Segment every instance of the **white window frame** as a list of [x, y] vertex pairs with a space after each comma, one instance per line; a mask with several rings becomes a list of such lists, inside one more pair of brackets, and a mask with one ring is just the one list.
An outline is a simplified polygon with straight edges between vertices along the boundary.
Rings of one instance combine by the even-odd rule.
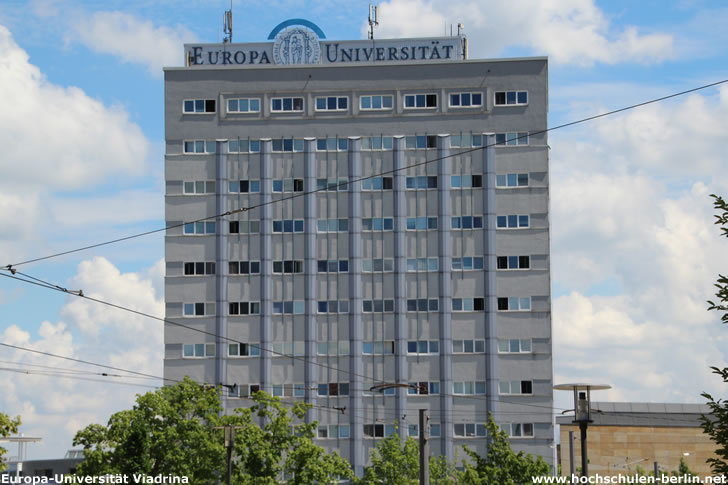
[[[462, 92], [454, 92], [448, 93], [448, 107], [451, 108], [459, 109], [478, 108], [482, 108], [484, 96], [482, 91], [464, 91]], [[471, 100], [471, 104], [467, 105], [462, 105], [462, 94], [470, 95]], [[473, 95], [480, 95], [480, 103], [476, 104], [472, 103], [472, 99]], [[460, 104], [452, 104], [452, 96], [456, 96], [455, 95], [459, 96]]]
[[[303, 96], [284, 96], [282, 97], [274, 97], [270, 98], [270, 109], [271, 113], [303, 113], [305, 110], [305, 100]], [[291, 103], [292, 109], [288, 110], [284, 109], [284, 100], [290, 99]], [[274, 102], [278, 99], [281, 103], [281, 109], [278, 110], [274, 109]], [[295, 109], [295, 100], [300, 99], [301, 105], [301, 109]]]
[[[226, 98], [226, 105], [227, 113], [234, 114], [260, 113], [261, 101], [260, 97], [244, 97], [240, 98]], [[240, 102], [244, 100], [248, 103], [248, 110], [240, 110]], [[231, 100], [237, 102], [238, 106], [238, 110], [230, 110], [230, 104]], [[250, 105], [252, 101], [256, 101], [258, 105], [258, 109], [251, 109]]]
[[[394, 96], [390, 94], [383, 94], [379, 95], [375, 94], [369, 95], [360, 95], [359, 100], [360, 100], [359, 107], [360, 111], [390, 111], [394, 109]], [[373, 101], [375, 97], [380, 97], [380, 108], [373, 108]], [[369, 98], [370, 107], [366, 108], [363, 105], [363, 98]], [[390, 107], [384, 107], [384, 99], [389, 98]]]
[[[316, 112], [348, 112], [350, 105], [350, 101], [348, 96], [316, 96], [314, 102], [314, 108]], [[336, 108], [328, 108], [328, 102], [331, 97], [335, 99]], [[326, 107], [324, 108], [319, 108], [318, 105], [319, 100], [324, 100]], [[341, 109], [340, 105], [342, 99], [346, 100], [346, 107]]]
[[[209, 115], [217, 112], [217, 100], [213, 98], [205, 98], [201, 99], [183, 99], [183, 114]], [[211, 111], [207, 111], [207, 101], [213, 101], [215, 105], [215, 109]], [[185, 106], [190, 100], [193, 104], [193, 111], [187, 111]], [[203, 105], [203, 110], [198, 112], [196, 105], [198, 101], [202, 101]]]
[[[438, 99], [439, 97], [437, 93], [431, 92], [426, 93], [408, 93], [403, 95], [403, 108], [406, 110], [432, 110], [438, 108]], [[425, 106], [417, 106], [417, 96], [424, 96]], [[427, 104], [429, 96], [435, 96], [435, 102], [434, 106], [428, 106]], [[408, 96], [413, 98], [414, 106], [407, 106], [407, 100]]]
[[[529, 95], [527, 90], [504, 90], [500, 91], [494, 91], [493, 101], [493, 105], [499, 107], [504, 107], [525, 106], [529, 104]], [[497, 103], [497, 98], [499, 93], [504, 93], [505, 99], [505, 103], [501, 104]], [[508, 103], [508, 93], [515, 93], [516, 98], [515, 103]], [[518, 100], [520, 93], [525, 93], [526, 97], [526, 102], [519, 102]]]

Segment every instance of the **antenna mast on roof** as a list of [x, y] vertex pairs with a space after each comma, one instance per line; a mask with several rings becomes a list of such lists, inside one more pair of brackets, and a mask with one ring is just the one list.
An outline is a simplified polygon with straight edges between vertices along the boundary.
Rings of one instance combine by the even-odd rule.
[[374, 6], [373, 4], [369, 4], [369, 16], [368, 21], [370, 29], [369, 32], [369, 39], [372, 40], [374, 39], [374, 27], [378, 26], [379, 22], [378, 23], [379, 13], [379, 6]]
[[225, 11], [223, 21], [224, 34], [223, 43], [232, 43], [232, 0], [231, 0], [230, 5], [230, 10]]

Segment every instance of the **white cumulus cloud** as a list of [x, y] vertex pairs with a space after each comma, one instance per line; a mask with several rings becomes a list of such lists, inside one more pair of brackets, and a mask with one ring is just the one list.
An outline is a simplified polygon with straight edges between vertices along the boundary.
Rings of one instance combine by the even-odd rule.
[[[450, 26], [464, 22], [472, 57], [490, 57], [499, 55], [507, 47], [521, 47], [530, 49], [534, 55], [548, 55], [553, 62], [589, 66], [597, 62], [611, 64], [626, 62], [653, 63], [670, 58], [673, 54], [673, 35], [665, 33], [644, 33], [634, 25], [617, 32], [611, 27], [609, 21], [593, 0], [542, 1], [536, 0], [516, 0], [508, 2], [476, 2], [469, 0], [390, 0], [380, 4], [380, 25], [375, 34], [379, 38], [414, 37], [450, 34]], [[366, 32], [368, 25], [364, 25], [361, 32]]]
[[162, 67], [183, 65], [184, 58], [182, 44], [197, 41], [196, 35], [187, 28], [180, 26], [173, 28], [162, 26], [157, 27], [152, 22], [124, 12], [116, 11], [102, 11], [83, 17], [75, 24], [72, 37], [93, 51], [114, 55], [126, 62], [144, 65], [153, 77], [162, 77]]

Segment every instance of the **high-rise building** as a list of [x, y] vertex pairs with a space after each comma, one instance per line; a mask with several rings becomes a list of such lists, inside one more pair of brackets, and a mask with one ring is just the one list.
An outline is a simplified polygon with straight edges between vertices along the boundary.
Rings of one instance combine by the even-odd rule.
[[337, 449], [360, 472], [377, 440], [392, 433], [418, 436], [418, 409], [428, 409], [431, 453], [453, 457], [459, 444], [483, 453], [488, 412], [511, 435], [513, 448], [550, 458], [553, 451], [548, 160], [547, 135], [547, 58], [468, 60], [463, 36], [420, 39], [329, 41], [315, 24], [301, 20], [283, 22], [270, 33], [274, 42], [185, 45], [186, 67], [165, 69], [166, 221], [173, 226], [166, 234], [166, 317], [207, 333], [165, 326], [165, 377], [226, 385], [225, 409], [245, 406], [251, 393], [261, 389], [286, 401], [304, 400], [316, 405], [309, 416], [319, 421], [318, 444]]

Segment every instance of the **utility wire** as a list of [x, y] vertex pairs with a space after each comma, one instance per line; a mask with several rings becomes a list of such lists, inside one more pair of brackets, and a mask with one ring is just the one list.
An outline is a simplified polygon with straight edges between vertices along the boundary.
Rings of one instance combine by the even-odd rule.
[[[115, 308], [159, 321], [177, 326], [193, 331], [231, 342], [256, 347], [262, 351], [268, 352], [274, 355], [281, 356], [306, 363], [311, 363], [322, 368], [335, 371], [338, 373], [359, 377], [367, 381], [377, 383], [387, 383], [386, 381], [378, 380], [368, 376], [341, 369], [302, 357], [278, 352], [245, 342], [240, 341], [227, 337], [223, 337], [215, 333], [199, 329], [163, 318], [155, 316], [88, 296], [81, 291], [75, 291], [71, 292], [57, 285], [52, 284], [38, 278], [30, 277], [36, 281], [27, 280], [11, 275], [0, 273], [0, 276], [4, 276], [10, 278], [40, 286], [56, 291], [63, 292], [109, 306]], [[501, 400], [500, 402], [539, 408], [554, 409], [552, 406], [547, 406], [529, 403], [511, 402]], [[483, 401], [488, 399], [471, 395], [451, 394], [445, 394], [453, 397]], [[29, 276], [17, 271], [18, 274], [28, 277]], [[175, 381], [172, 379], [164, 379], [166, 380]], [[0, 343], [0, 345], [9, 345]]]
[[[177, 224], [170, 225], [160, 228], [107, 241], [20, 262], [5, 265], [4, 268], [10, 270], [15, 267], [99, 247], [116, 243], [184, 226], [186, 224], [206, 221], [253, 210], [268, 205], [290, 200], [319, 192], [327, 191], [334, 187], [333, 184], [324, 188], [303, 192], [247, 207], [243, 207], [211, 216]], [[728, 79], [718, 81], [690, 89], [638, 103], [617, 109], [530, 133], [514, 138], [516, 140], [530, 136], [542, 134], [572, 126], [666, 100], [727, 83]], [[444, 156], [416, 163], [352, 180], [341, 183], [335, 186], [337, 188], [343, 186], [397, 172], [478, 151], [497, 145], [504, 145], [505, 141], [461, 151]]]

